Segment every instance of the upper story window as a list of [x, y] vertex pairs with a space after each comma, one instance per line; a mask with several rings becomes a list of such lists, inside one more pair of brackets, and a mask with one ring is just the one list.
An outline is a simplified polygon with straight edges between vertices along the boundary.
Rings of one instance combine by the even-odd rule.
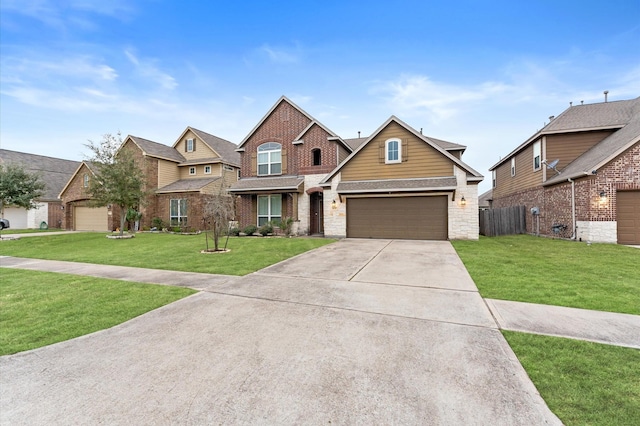
[[195, 143], [194, 139], [186, 139], [185, 151], [187, 152], [191, 152], [195, 151]]
[[85, 188], [89, 186], [89, 176], [88, 174], [84, 174], [83, 179], [83, 187], [85, 187]]
[[280, 144], [275, 142], [269, 142], [259, 146], [258, 149], [257, 161], [258, 169], [258, 175], [274, 175], [282, 173], [282, 149]]
[[211, 166], [208, 165], [204, 167], [204, 173], [207, 174], [211, 174]]
[[313, 166], [317, 166], [321, 165], [321, 150], [318, 148], [312, 150], [312, 164]]
[[496, 169], [492, 170], [492, 188], [496, 188]]
[[537, 140], [533, 145], [533, 166], [534, 170], [539, 170], [541, 167], [541, 141]]
[[189, 175], [196, 175], [196, 167], [189, 167]]
[[401, 153], [401, 143], [400, 139], [390, 139], [385, 142], [385, 163], [389, 164], [402, 162]]
[[516, 161], [515, 157], [511, 159], [511, 175], [513, 178], [516, 174]]

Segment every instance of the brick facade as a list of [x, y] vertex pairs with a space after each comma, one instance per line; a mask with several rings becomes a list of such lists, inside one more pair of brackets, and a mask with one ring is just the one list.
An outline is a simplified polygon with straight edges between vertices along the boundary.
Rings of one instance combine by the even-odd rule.
[[[593, 174], [575, 180], [575, 193], [576, 237], [600, 242], [615, 242], [617, 238], [615, 234], [616, 230], [611, 224], [616, 222], [616, 195], [618, 190], [627, 190], [640, 189], [640, 142], [636, 144]], [[567, 181], [550, 187], [540, 186], [498, 198], [494, 198], [492, 207], [497, 208], [518, 205], [524, 205], [527, 209], [527, 233], [536, 233], [536, 223], [534, 216], [529, 211], [531, 207], [539, 207], [540, 211], [539, 219], [541, 235], [556, 236], [551, 227], [555, 224], [564, 224], [569, 228], [561, 237], [571, 237], [573, 224], [571, 198], [571, 183]], [[604, 199], [599, 195], [604, 192]]]

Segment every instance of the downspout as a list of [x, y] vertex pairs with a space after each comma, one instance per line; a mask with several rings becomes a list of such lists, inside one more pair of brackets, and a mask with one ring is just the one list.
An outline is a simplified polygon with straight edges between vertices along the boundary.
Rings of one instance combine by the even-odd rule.
[[574, 240], [576, 239], [576, 216], [575, 195], [575, 181], [570, 178], [568, 178], [568, 180], [571, 184], [571, 197], [572, 219], [572, 234], [571, 239]]

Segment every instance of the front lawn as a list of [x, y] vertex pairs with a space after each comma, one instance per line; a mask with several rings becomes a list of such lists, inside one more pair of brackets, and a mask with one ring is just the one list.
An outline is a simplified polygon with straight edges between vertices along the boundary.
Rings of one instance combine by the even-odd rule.
[[196, 292], [195, 290], [177, 287], [155, 285], [54, 273], [2, 268], [0, 284], [0, 356], [36, 348], [62, 341], [114, 326], [130, 319]]
[[638, 425], [640, 418], [640, 350], [561, 338], [503, 331], [505, 337], [549, 407], [566, 425]]
[[624, 246], [611, 244], [591, 244], [522, 235], [495, 237], [480, 237], [480, 241], [452, 241], [453, 245], [480, 291], [482, 297], [623, 313], [640, 315], [640, 250]]
[[245, 275], [296, 255], [333, 242], [333, 239], [313, 238], [287, 238], [233, 237], [229, 239], [228, 248], [232, 250], [228, 253], [216, 254], [201, 254], [200, 250], [205, 249], [205, 235], [180, 235], [160, 233], [139, 233], [132, 239], [124, 240], [106, 239], [104, 233], [78, 233], [61, 235], [43, 236], [0, 242], [0, 254], [10, 256], [136, 267], [181, 271], [231, 275]]

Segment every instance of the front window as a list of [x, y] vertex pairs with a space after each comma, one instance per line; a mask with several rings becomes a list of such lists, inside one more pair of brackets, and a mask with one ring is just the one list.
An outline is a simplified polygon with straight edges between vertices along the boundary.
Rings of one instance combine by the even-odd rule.
[[261, 226], [271, 221], [277, 221], [281, 220], [282, 204], [282, 199], [280, 194], [276, 195], [258, 196], [258, 226]]
[[204, 169], [204, 173], [207, 174], [211, 174], [211, 166], [205, 166]]
[[534, 170], [539, 170], [541, 167], [541, 143], [540, 141], [536, 141], [533, 146], [533, 162]]
[[170, 222], [171, 226], [178, 226], [183, 227], [187, 225], [187, 199], [170, 199]]
[[282, 173], [282, 166], [281, 145], [274, 142], [271, 142], [260, 145], [258, 149], [257, 163], [258, 167], [258, 175], [274, 175]]
[[189, 175], [196, 175], [196, 167], [190, 167], [189, 170]]
[[390, 163], [401, 163], [401, 155], [400, 148], [401, 144], [399, 139], [390, 139], [386, 141], [385, 159], [385, 163], [389, 164]]

